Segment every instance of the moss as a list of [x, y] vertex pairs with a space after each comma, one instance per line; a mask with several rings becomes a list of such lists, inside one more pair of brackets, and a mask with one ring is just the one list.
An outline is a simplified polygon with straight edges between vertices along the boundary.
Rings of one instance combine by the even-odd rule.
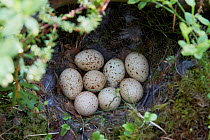
[[[7, 115], [5, 115], [6, 120], [0, 128], [1, 128], [1, 133], [8, 131], [7, 134], [2, 135], [2, 136], [5, 140], [14, 139], [22, 139], [27, 136], [29, 135], [44, 134], [48, 132], [48, 122], [43, 115], [44, 114], [38, 114], [32, 113], [29, 115], [21, 111], [17, 111], [16, 109], [12, 109]], [[33, 140], [39, 140], [44, 136], [37, 136], [33, 137], [28, 137], [28, 139]], [[3, 112], [0, 113], [3, 114]]]
[[[193, 69], [188, 71], [181, 81], [177, 81], [169, 86], [170, 92], [169, 90], [169, 95], [172, 99], [166, 103], [169, 105], [163, 107], [159, 112], [159, 117], [158, 122], [168, 133], [168, 137], [175, 139], [207, 139], [209, 134], [208, 129], [209, 124], [210, 126], [208, 115], [210, 114], [209, 105], [210, 102], [206, 95], [210, 92], [210, 75], [209, 71], [210, 67], [210, 59], [207, 53], [202, 60], [199, 60], [199, 67]], [[157, 108], [153, 109], [157, 111]]]

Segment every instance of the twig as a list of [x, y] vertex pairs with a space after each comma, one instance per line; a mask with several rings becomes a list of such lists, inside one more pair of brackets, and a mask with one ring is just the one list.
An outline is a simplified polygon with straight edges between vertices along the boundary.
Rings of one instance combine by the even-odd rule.
[[166, 137], [160, 137], [167, 140], [175, 140], [167, 137]]
[[[176, 14], [174, 14], [173, 19], [172, 31], [174, 32], [175, 25], [176, 21]], [[175, 11], [177, 11], [177, 5], [175, 5]]]
[[[128, 107], [133, 110], [134, 110], [138, 117], [142, 118], [143, 120], [144, 118], [136, 109], [132, 107], [133, 106], [127, 103]], [[149, 121], [150, 124], [158, 128], [166, 134], [167, 134], [165, 130], [155, 123], [151, 121]]]
[[29, 137], [40, 136], [44, 136], [49, 134], [56, 135], [54, 134], [59, 134], [59, 132], [55, 132], [53, 133], [41, 134], [28, 135], [23, 138], [23, 140]]
[[63, 20], [67, 20], [67, 19], [76, 15], [76, 13], [85, 9], [87, 9], [87, 7], [82, 7], [78, 8], [76, 10], [72, 10], [66, 15], [62, 17]]
[[100, 12], [101, 12], [105, 11], [110, 1], [111, 0], [106, 0], [106, 1], [102, 7], [101, 5]]
[[4, 140], [4, 139], [1, 135], [0, 138], [3, 140]]
[[2, 135], [6, 134], [6, 133], [15, 127], [17, 125], [15, 125], [13, 126], [5, 131], [5, 132], [0, 134], [0, 137], [3, 139]]

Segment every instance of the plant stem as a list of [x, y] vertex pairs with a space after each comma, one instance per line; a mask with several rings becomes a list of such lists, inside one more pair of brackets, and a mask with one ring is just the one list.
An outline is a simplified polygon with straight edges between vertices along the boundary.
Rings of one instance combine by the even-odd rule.
[[178, 2], [177, 3], [182, 12], [185, 13], [185, 11], [182, 5]]
[[172, 6], [171, 9], [162, 4], [158, 2], [152, 2], [159, 6], [164, 8], [171, 13], [176, 15], [182, 22], [186, 22], [173, 8]]
[[13, 107], [16, 103], [16, 97], [17, 99], [19, 95], [18, 90], [19, 92], [20, 88], [18, 77], [20, 69], [20, 58], [18, 55], [17, 62], [17, 66], [16, 64], [14, 79], [15, 83], [15, 87], [13, 93], [13, 100], [12, 104], [14, 105], [12, 105]]
[[[130, 109], [131, 109], [135, 112], [137, 116], [143, 119], [145, 118], [139, 113], [137, 109], [136, 109], [130, 104], [126, 103]], [[166, 134], [167, 134], [165, 130], [158, 125], [152, 121], [149, 121], [150, 124], [158, 128]]]

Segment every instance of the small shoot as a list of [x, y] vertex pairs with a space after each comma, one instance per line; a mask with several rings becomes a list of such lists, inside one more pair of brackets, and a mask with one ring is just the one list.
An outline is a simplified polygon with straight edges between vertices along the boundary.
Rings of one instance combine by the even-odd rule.
[[62, 114], [66, 117], [63, 117], [63, 120], [67, 121], [67, 120], [71, 119], [71, 116], [67, 115], [69, 114], [67, 113]]
[[52, 134], [47, 134], [44, 139], [45, 140], [51, 140], [52, 138]]
[[151, 121], [156, 121], [157, 119], [157, 115], [155, 113], [145, 112], [144, 116], [143, 117], [144, 121], [147, 123], [149, 123]]
[[60, 135], [63, 136], [67, 133], [68, 130], [70, 130], [70, 126], [67, 124], [63, 124], [61, 127]]
[[100, 131], [97, 131], [93, 132], [91, 136], [91, 140], [108, 140], [106, 139], [105, 139], [104, 135], [99, 132]]
[[134, 124], [130, 123], [127, 122], [126, 124], [122, 125], [125, 129], [124, 135], [128, 137], [130, 137], [133, 132], [134, 132], [135, 128]]

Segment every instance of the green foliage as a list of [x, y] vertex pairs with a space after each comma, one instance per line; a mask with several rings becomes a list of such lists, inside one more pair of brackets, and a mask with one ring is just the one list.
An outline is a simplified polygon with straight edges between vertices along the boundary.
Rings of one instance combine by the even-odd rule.
[[47, 134], [45, 138], [43, 139], [46, 140], [51, 140], [52, 138], [52, 134]]
[[0, 40], [1, 60], [4, 60], [0, 66], [2, 72], [0, 72], [0, 85], [4, 87], [8, 86], [8, 84], [12, 82], [13, 78], [12, 73], [14, 73], [15, 69], [13, 59], [19, 52], [19, 54], [24, 52], [23, 48], [23, 44], [20, 42], [18, 37], [17, 36], [20, 32], [24, 25], [29, 30], [30, 30], [31, 35], [37, 35], [39, 31], [39, 28], [37, 20], [30, 16], [35, 13], [41, 9], [41, 7], [47, 2], [44, 0], [39, 0], [35, 2], [30, 2], [26, 0], [22, 1], [16, 0], [12, 0], [8, 2], [4, 0], [0, 0], [2, 7], [0, 10], [0, 28], [1, 26]]
[[[179, 2], [178, 0], [132, 0], [128, 0], [128, 4], [134, 4], [138, 3], [138, 7], [140, 10], [145, 7], [148, 3], [155, 3], [157, 8], [161, 7], [174, 14], [181, 20], [180, 24], [180, 29], [185, 40], [179, 40], [178, 43], [182, 48], [182, 52], [181, 50], [182, 55], [187, 56], [193, 56], [198, 59], [202, 59], [203, 53], [207, 51], [210, 47], [210, 39], [208, 39], [208, 35], [210, 32], [210, 24], [209, 20], [205, 18], [201, 15], [199, 13], [195, 13], [195, 0], [185, 0], [185, 1], [191, 8], [191, 14], [190, 12], [186, 12]], [[176, 11], [173, 7], [174, 4], [177, 4], [182, 11], [185, 17], [181, 17]]]
[[91, 140], [108, 140], [106, 139], [105, 139], [103, 134], [99, 134], [101, 133], [98, 131], [96, 131], [92, 133], [91, 136]]
[[66, 117], [63, 117], [63, 120], [67, 120], [71, 119], [71, 115], [70, 117], [67, 113], [62, 114]]
[[128, 137], [130, 137], [132, 133], [135, 129], [135, 128], [134, 124], [126, 122], [128, 123], [125, 124], [121, 126], [123, 126], [125, 130], [124, 135]]
[[[60, 28], [65, 31], [70, 32], [77, 31], [81, 33], [88, 33], [95, 29], [99, 24], [102, 18], [101, 12], [101, 7], [104, 4], [102, 0], [93, 1], [89, 2], [85, 1], [79, 1], [81, 4], [81, 8], [75, 13], [57, 16], [55, 16], [54, 10], [49, 5], [47, 0], [38, 0], [34, 1], [24, 0], [0, 0], [0, 57], [1, 61], [0, 68], [0, 91], [8, 91], [13, 102], [13, 105], [18, 104], [22, 107], [29, 109], [33, 109], [38, 102], [36, 95], [26, 90], [27, 88], [33, 90], [38, 90], [38, 87], [30, 83], [34, 81], [39, 81], [42, 77], [46, 70], [47, 63], [51, 58], [53, 52], [53, 48], [56, 44], [55, 42], [58, 36], [57, 33], [57, 28]], [[66, 20], [76, 16], [78, 17], [75, 23]], [[87, 15], [75, 15], [78, 13], [83, 11], [81, 10], [86, 10]]]
[[[144, 139], [144, 138], [148, 139], [155, 138], [154, 136], [156, 135], [154, 131], [153, 130], [154, 127], [151, 127], [151, 124], [149, 122], [155, 121], [157, 119], [157, 115], [153, 113], [147, 112], [145, 112], [143, 116], [138, 113], [135, 111], [131, 111], [131, 114], [130, 114], [134, 120], [134, 122], [128, 122], [122, 125], [123, 129], [119, 130], [121, 131], [119, 136], [120, 140], [129, 140]], [[153, 122], [152, 126], [154, 124]]]
[[143, 118], [144, 116], [144, 120], [147, 124], [148, 123], [151, 121], [155, 121], [157, 119], [157, 115], [153, 113], [147, 112], [146, 111], [144, 115]]
[[63, 136], [67, 133], [68, 130], [70, 130], [70, 126], [67, 124], [62, 124], [61, 128], [60, 135]]
[[[50, 16], [55, 14], [52, 14], [52, 11], [48, 4], [42, 11], [39, 11], [39, 18], [43, 21], [48, 23], [52, 25], [55, 24], [56, 24], [60, 27], [65, 31], [70, 32], [77, 31], [81, 33], [85, 33], [83, 32], [89, 33], [95, 29], [100, 23], [101, 19], [102, 21], [102, 17], [101, 13], [100, 8], [103, 4], [102, 0], [94, 1], [79, 1], [81, 0], [77, 1], [87, 10], [86, 13], [87, 13], [86, 16], [80, 15], [78, 16], [77, 21], [78, 24], [73, 23], [69, 21], [65, 21], [64, 19], [72, 18], [76, 15], [71, 14], [67, 14], [63, 16], [59, 17], [55, 16]], [[82, 11], [78, 11], [78, 13], [80, 12]], [[45, 13], [47, 12], [48, 14]]]
[[[60, 135], [63, 136], [67, 133], [68, 130], [70, 130], [70, 126], [69, 125], [65, 123], [66, 124], [62, 124], [60, 132]], [[66, 117], [62, 117], [64, 118], [62, 119], [66, 121], [72, 118], [67, 114], [69, 113], [67, 113], [62, 114]]]

